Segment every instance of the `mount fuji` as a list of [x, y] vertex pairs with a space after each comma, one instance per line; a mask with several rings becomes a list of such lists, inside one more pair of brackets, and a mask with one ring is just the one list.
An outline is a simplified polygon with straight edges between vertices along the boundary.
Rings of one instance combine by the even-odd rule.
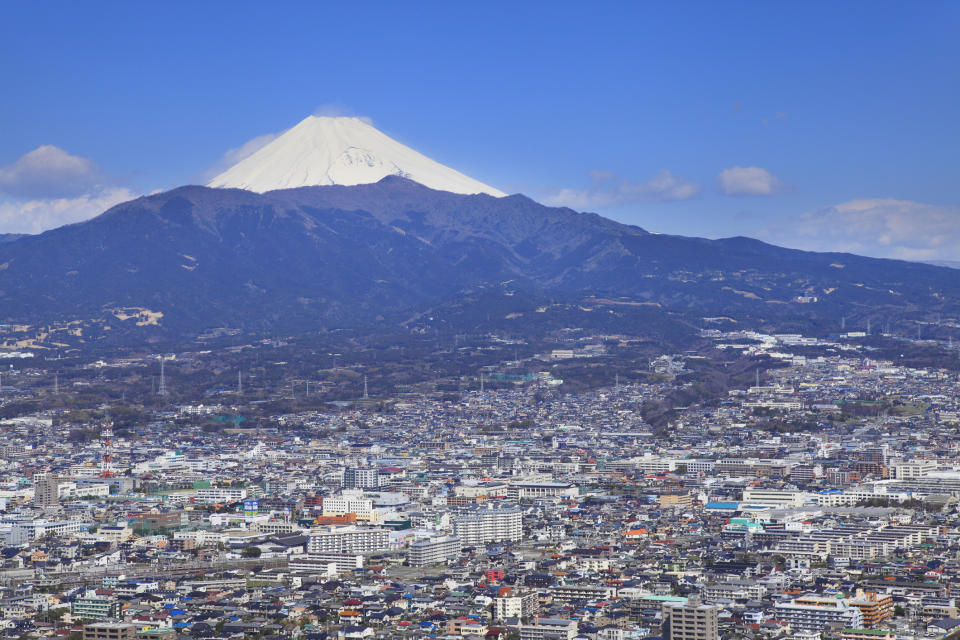
[[915, 263], [785, 249], [742, 237], [713, 240], [652, 233], [590, 213], [545, 206], [519, 194], [509, 196], [403, 146], [358, 118], [309, 117], [211, 181], [210, 186], [187, 186], [121, 203], [91, 220], [20, 238], [0, 238], [0, 324], [78, 327], [77, 341], [141, 341], [149, 331], [175, 338], [224, 327], [268, 335], [328, 328], [433, 331], [551, 331], [563, 327], [590, 327], [611, 335], [641, 329], [669, 340], [695, 334], [704, 316], [789, 332], [829, 332], [846, 318], [908, 324], [928, 313], [960, 314], [960, 281], [954, 269]]
[[216, 188], [238, 188], [260, 193], [297, 187], [334, 185], [349, 186], [375, 183], [388, 176], [400, 176], [436, 190], [462, 194], [485, 194], [501, 198], [506, 194], [435, 161], [387, 136], [360, 118], [309, 116], [254, 153], [212, 179], [207, 185]]

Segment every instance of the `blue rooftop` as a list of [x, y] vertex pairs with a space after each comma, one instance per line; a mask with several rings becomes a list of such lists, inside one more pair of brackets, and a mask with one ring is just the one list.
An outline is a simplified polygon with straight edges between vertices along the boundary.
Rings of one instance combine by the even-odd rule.
[[705, 508], [712, 509], [739, 509], [739, 503], [733, 502], [708, 502], [705, 506]]

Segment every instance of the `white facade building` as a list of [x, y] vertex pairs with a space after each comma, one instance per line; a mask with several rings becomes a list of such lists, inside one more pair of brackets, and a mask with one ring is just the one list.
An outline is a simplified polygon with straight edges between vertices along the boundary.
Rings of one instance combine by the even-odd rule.
[[518, 508], [501, 508], [481, 508], [471, 514], [455, 518], [453, 522], [453, 535], [460, 539], [465, 546], [481, 545], [493, 542], [520, 541], [523, 535], [522, 522], [522, 511]]

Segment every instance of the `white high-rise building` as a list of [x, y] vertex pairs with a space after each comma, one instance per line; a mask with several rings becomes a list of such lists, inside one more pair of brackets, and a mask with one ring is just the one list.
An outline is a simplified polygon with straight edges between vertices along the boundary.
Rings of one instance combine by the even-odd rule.
[[794, 602], [774, 604], [775, 615], [777, 619], [790, 623], [791, 628], [795, 630], [819, 632], [823, 630], [832, 623], [838, 623], [847, 628], [859, 629], [863, 627], [863, 614], [859, 608], [849, 605], [843, 599], [839, 599], [834, 603], [830, 603], [830, 606], [817, 604], [798, 604]]
[[307, 552], [312, 555], [326, 552], [349, 553], [360, 553], [371, 552], [386, 549], [389, 545], [389, 531], [386, 529], [349, 526], [342, 526], [311, 530], [308, 535]]
[[343, 489], [375, 489], [379, 488], [379, 471], [375, 468], [348, 467], [344, 470], [343, 481]]
[[443, 563], [457, 558], [463, 545], [458, 538], [450, 536], [421, 539], [409, 546], [408, 559], [411, 566], [418, 567]]
[[493, 542], [520, 541], [523, 535], [521, 509], [513, 507], [505, 507], [495, 508], [491, 507], [478, 509], [470, 514], [455, 518], [453, 522], [453, 535], [460, 539], [465, 546], [482, 545]]

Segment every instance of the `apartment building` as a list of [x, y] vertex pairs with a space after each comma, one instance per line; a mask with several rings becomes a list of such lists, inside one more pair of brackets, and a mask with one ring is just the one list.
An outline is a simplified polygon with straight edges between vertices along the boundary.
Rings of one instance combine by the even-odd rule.
[[767, 592], [767, 588], [763, 585], [754, 581], [742, 580], [731, 580], [724, 582], [720, 582], [708, 584], [703, 587], [702, 596], [705, 600], [713, 601], [722, 600], [760, 600]]
[[311, 554], [318, 554], [327, 552], [350, 553], [366, 553], [386, 549], [389, 545], [389, 530], [380, 528], [366, 528], [351, 526], [345, 526], [311, 530], [308, 535], [307, 552]]
[[895, 632], [891, 630], [857, 629], [843, 629], [840, 633], [840, 640], [895, 640], [896, 636]]
[[143, 628], [132, 623], [118, 622], [98, 622], [83, 626], [83, 640], [172, 640], [178, 635], [172, 627]]
[[27, 543], [31, 541], [49, 536], [65, 536], [75, 534], [88, 528], [89, 524], [83, 522], [71, 520], [65, 521], [48, 521], [44, 519], [16, 522], [12, 524], [8, 539], [10, 544], [14, 545]]
[[820, 632], [833, 623], [839, 624], [846, 628], [863, 628], [863, 614], [859, 608], [851, 606], [845, 601], [841, 599], [835, 599], [832, 603], [802, 604], [795, 602], [782, 602], [774, 604], [774, 614], [776, 619], [789, 623], [794, 630]]
[[497, 620], [502, 620], [513, 617], [521, 618], [535, 616], [540, 610], [540, 601], [537, 593], [533, 591], [517, 591], [494, 598], [493, 607], [494, 618]]
[[571, 640], [576, 636], [578, 628], [576, 621], [567, 619], [549, 618], [537, 618], [535, 624], [531, 625], [524, 625], [520, 630], [520, 634], [521, 640]]
[[336, 573], [341, 574], [349, 573], [364, 566], [364, 558], [363, 554], [349, 553], [323, 552], [291, 557], [289, 561], [290, 570], [315, 571], [324, 571], [331, 565], [335, 566]]
[[719, 630], [718, 614], [720, 610], [720, 606], [704, 604], [694, 597], [684, 603], [672, 602], [664, 603], [663, 609], [664, 617], [664, 631], [668, 640], [719, 640]]
[[561, 585], [553, 587], [550, 591], [554, 602], [561, 603], [566, 603], [576, 601], [599, 601], [617, 597], [617, 587], [581, 585]]
[[353, 467], [349, 467], [344, 470], [343, 483], [343, 489], [376, 489], [380, 486], [378, 469], [374, 468]]
[[518, 508], [505, 507], [495, 508], [480, 508], [468, 515], [453, 519], [453, 535], [461, 540], [464, 546], [482, 545], [493, 542], [518, 541], [522, 540], [522, 511]]
[[424, 539], [411, 544], [407, 555], [410, 566], [419, 567], [448, 562], [455, 559], [459, 556], [462, 544], [459, 538], [452, 536], [446, 536]]
[[59, 487], [61, 480], [57, 474], [51, 473], [38, 473], [33, 476], [33, 483], [35, 488], [34, 501], [35, 505], [39, 507], [48, 507], [58, 505], [60, 500], [59, 493]]
[[455, 496], [467, 498], [477, 498], [506, 497], [508, 494], [508, 487], [507, 483], [499, 482], [480, 482], [473, 484], [466, 484], [453, 487], [453, 492]]
[[71, 605], [71, 612], [74, 618], [84, 620], [100, 620], [114, 618], [118, 618], [120, 613], [120, 604], [117, 599], [98, 595], [95, 590], [87, 590], [84, 595], [76, 598]]
[[83, 629], [83, 640], [132, 640], [137, 637], [137, 633], [138, 627], [132, 623], [110, 622], [99, 622], [85, 625]]
[[936, 471], [938, 465], [936, 461], [932, 460], [913, 460], [911, 461], [900, 461], [893, 464], [891, 470], [893, 478], [899, 480], [922, 478], [928, 476], [930, 472]]
[[[847, 606], [859, 609], [863, 617], [862, 626], [866, 628], [871, 628], [884, 621], [893, 617], [894, 609], [893, 597], [888, 594], [879, 594], [875, 592], [858, 591], [855, 598], [842, 599], [841, 602]], [[824, 596], [807, 595], [795, 599], [793, 604], [808, 606], [816, 606], [831, 608], [836, 606], [838, 599]]]
[[742, 494], [742, 502], [758, 505], [766, 505], [774, 507], [801, 507], [805, 505], [810, 498], [810, 494], [805, 492], [793, 491], [785, 491], [769, 489], [745, 489]]
[[204, 503], [225, 503], [238, 502], [244, 500], [248, 497], [248, 491], [244, 488], [206, 488], [197, 490], [197, 500]]
[[692, 507], [693, 503], [693, 499], [689, 492], [681, 491], [674, 491], [670, 492], [665, 492], [660, 494], [658, 499], [660, 508], [684, 508], [688, 509]]
[[564, 498], [573, 498], [579, 495], [579, 489], [576, 485], [568, 483], [542, 482], [514, 482], [509, 484], [507, 491], [507, 497], [512, 500], [550, 498], [557, 497]]
[[339, 497], [328, 497], [323, 500], [322, 511], [323, 517], [336, 516], [343, 516], [347, 514], [355, 514], [357, 520], [370, 521], [376, 519], [376, 513], [373, 500], [367, 498], [348, 496], [343, 496]]

